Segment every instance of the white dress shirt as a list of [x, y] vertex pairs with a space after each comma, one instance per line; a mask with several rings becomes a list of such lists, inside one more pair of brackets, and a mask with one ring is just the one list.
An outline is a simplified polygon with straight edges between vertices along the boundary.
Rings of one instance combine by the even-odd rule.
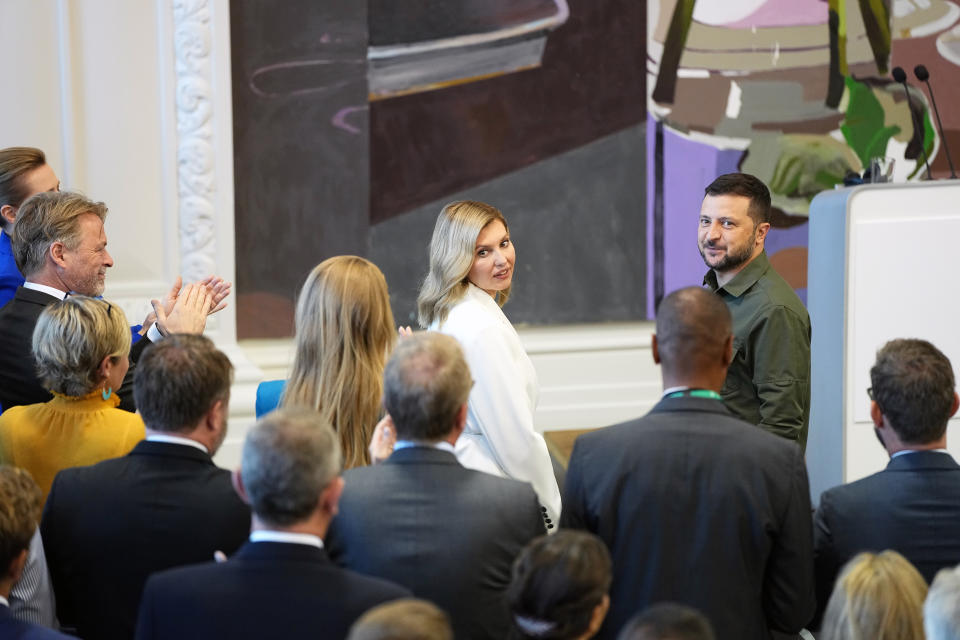
[[60, 300], [65, 300], [67, 293], [56, 288], [27, 281], [23, 286], [28, 289], [39, 291], [55, 297]]
[[209, 451], [205, 445], [195, 440], [188, 438], [166, 434], [152, 434], [144, 438], [148, 441], [153, 442], [159, 442], [183, 445], [193, 447], [209, 454]]
[[538, 385], [536, 372], [516, 332], [492, 296], [470, 283], [464, 298], [451, 309], [447, 318], [441, 325], [435, 322], [430, 328], [457, 338], [463, 349], [475, 384], [469, 397], [466, 427], [456, 444], [456, 454], [460, 462], [466, 467], [531, 483], [550, 519], [555, 523], [559, 521], [561, 498], [549, 453], [543, 438], [534, 428], [534, 415], [538, 394]]
[[268, 530], [256, 530], [251, 533], [249, 538], [250, 542], [271, 542], [291, 544], [300, 544], [313, 546], [319, 549], [323, 549], [323, 542], [320, 537], [310, 534]]

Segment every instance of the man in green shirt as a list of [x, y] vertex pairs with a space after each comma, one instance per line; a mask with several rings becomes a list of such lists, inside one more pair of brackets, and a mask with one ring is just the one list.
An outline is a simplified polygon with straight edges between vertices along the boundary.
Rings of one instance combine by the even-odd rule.
[[733, 317], [734, 355], [721, 393], [725, 404], [735, 415], [772, 433], [797, 442], [803, 450], [807, 439], [810, 399], [810, 323], [807, 311], [793, 290], [771, 266], [764, 250], [765, 238], [770, 229], [770, 194], [763, 182], [749, 174], [733, 173], [720, 176], [706, 188], [699, 219], [698, 242], [700, 253], [709, 269], [702, 283], [718, 294], [726, 303]]

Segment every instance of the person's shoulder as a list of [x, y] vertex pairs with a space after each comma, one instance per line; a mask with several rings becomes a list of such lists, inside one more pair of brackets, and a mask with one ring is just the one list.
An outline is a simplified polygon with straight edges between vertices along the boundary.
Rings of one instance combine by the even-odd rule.
[[374, 604], [396, 599], [413, 597], [412, 592], [407, 588], [385, 579], [360, 573], [352, 570], [334, 565], [335, 572], [340, 575], [340, 579], [352, 595], [358, 599], [363, 599]]
[[899, 485], [897, 476], [884, 469], [859, 479], [835, 486], [823, 492], [821, 496], [821, 504], [826, 503], [832, 505], [844, 505], [841, 510], [847, 511], [855, 505], [870, 503], [885, 503], [890, 497], [885, 488]]
[[35, 624], [19, 620], [14, 618], [8, 614], [0, 619], [0, 637], [21, 640], [71, 640], [72, 636], [66, 635], [52, 629]]
[[801, 300], [789, 283], [771, 266], [770, 266], [764, 274], [758, 279], [754, 294], [763, 296], [765, 306], [775, 309], [779, 309], [797, 316], [802, 319], [808, 319], [809, 315], [806, 308]]

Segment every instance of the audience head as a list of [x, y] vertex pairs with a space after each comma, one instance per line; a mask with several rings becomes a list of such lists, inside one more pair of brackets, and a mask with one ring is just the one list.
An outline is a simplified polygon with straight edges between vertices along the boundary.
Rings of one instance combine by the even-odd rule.
[[599, 630], [609, 606], [608, 592], [611, 582], [611, 560], [608, 550], [600, 538], [586, 532], [571, 530], [561, 530], [554, 535], [539, 537], [530, 542], [514, 562], [511, 582], [505, 594], [512, 618], [514, 637], [565, 640], [590, 638]]
[[714, 640], [714, 634], [709, 621], [702, 613], [691, 607], [675, 603], [659, 603], [648, 608], [631, 619], [622, 630], [617, 640]]
[[138, 362], [134, 377], [134, 397], [147, 429], [155, 431], [200, 438], [213, 455], [218, 450], [227, 432], [228, 405], [234, 368], [227, 356], [215, 347], [212, 341], [201, 335], [176, 334], [170, 336], [146, 349]]
[[860, 553], [848, 562], [840, 573], [828, 602], [819, 638], [826, 640], [924, 640], [922, 612], [927, 586], [922, 576], [904, 557], [895, 551], [888, 550], [879, 554]]
[[[509, 228], [502, 213], [495, 206], [475, 201], [456, 201], [446, 205], [437, 218], [430, 245], [428, 273], [422, 285], [418, 298], [418, 318], [420, 326], [427, 329], [435, 320], [443, 323], [449, 311], [464, 295], [468, 289], [469, 275], [476, 259], [476, 243], [481, 231], [491, 223], [500, 222], [507, 232]], [[511, 288], [507, 286], [497, 292], [496, 299], [501, 306], [509, 299]]]
[[654, 337], [654, 357], [661, 364], [664, 375], [682, 379], [712, 371], [722, 382], [732, 355], [732, 321], [730, 312], [720, 297], [708, 290], [700, 287], [687, 287], [670, 293], [661, 301], [656, 314], [656, 333]]
[[434, 442], [444, 439], [456, 429], [462, 426], [466, 416], [465, 408], [472, 385], [469, 369], [461, 348], [455, 338], [435, 332], [422, 332], [407, 338], [398, 345], [387, 364], [384, 373], [384, 405], [394, 424], [399, 439], [426, 442]]
[[454, 636], [449, 618], [446, 613], [430, 602], [412, 598], [405, 598], [379, 605], [369, 610], [352, 626], [347, 640], [453, 640]]
[[26, 561], [31, 540], [39, 522], [42, 504], [41, 498], [42, 492], [26, 470], [7, 465], [0, 465], [0, 596], [9, 597], [9, 589], [18, 579]]
[[75, 192], [41, 192], [31, 197], [21, 205], [11, 240], [17, 266], [28, 280], [51, 285], [64, 291], [95, 297], [103, 294], [106, 269], [114, 264], [107, 250], [104, 222], [108, 208], [101, 202], [94, 202]]
[[33, 334], [32, 344], [38, 375], [47, 390], [67, 396], [80, 397], [99, 389], [106, 391], [119, 389], [129, 366], [128, 355], [131, 343], [130, 329], [123, 311], [117, 306], [103, 300], [81, 296], [71, 296], [46, 307], [39, 318]]
[[871, 396], [874, 402], [874, 421], [882, 423], [881, 413], [903, 444], [924, 444], [938, 441], [944, 436], [948, 420], [957, 410], [954, 373], [949, 359], [928, 341], [916, 339], [897, 339], [886, 343], [877, 353], [876, 361], [871, 369]]
[[318, 512], [327, 524], [336, 512], [342, 485], [339, 475], [341, 466], [340, 448], [335, 433], [317, 412], [300, 408], [277, 410], [266, 415], [248, 433], [243, 447], [240, 480], [241, 493], [249, 503], [256, 518], [266, 525], [275, 528], [284, 528], [312, 519]]
[[748, 199], [749, 203], [747, 211], [755, 226], [770, 222], [771, 214], [771, 197], [769, 189], [761, 180], [750, 174], [740, 173], [728, 173], [718, 177], [705, 188], [705, 196], [740, 196]]
[[382, 273], [372, 262], [356, 256], [339, 256], [325, 260], [312, 270], [301, 290], [296, 311], [296, 347], [293, 367], [281, 401], [282, 407], [304, 407], [318, 411], [338, 433], [347, 469], [369, 463], [368, 443], [380, 414], [383, 370], [386, 359], [395, 342], [396, 333], [386, 282]]
[[0, 223], [9, 234], [16, 219], [18, 210], [23, 201], [36, 193], [59, 190], [59, 181], [51, 168], [46, 163], [45, 154], [39, 149], [28, 147], [11, 147], [0, 150]]
[[923, 609], [923, 615], [926, 640], [960, 640], [960, 566], [939, 570], [929, 590]]

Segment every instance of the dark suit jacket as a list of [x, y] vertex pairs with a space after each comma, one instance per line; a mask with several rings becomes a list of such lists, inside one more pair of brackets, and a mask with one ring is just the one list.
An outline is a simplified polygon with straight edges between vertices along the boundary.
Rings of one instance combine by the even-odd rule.
[[561, 527], [580, 528], [596, 533], [606, 542], [612, 554], [614, 575], [611, 591], [611, 609], [598, 638], [614, 638], [626, 621], [645, 607], [660, 601], [676, 601], [698, 608], [711, 619], [718, 639], [757, 640], [770, 638], [770, 629], [796, 634], [814, 614], [811, 510], [807, 475], [800, 447], [737, 419], [716, 400], [686, 397], [661, 400], [646, 417], [580, 436], [574, 446], [566, 480]]
[[217, 549], [229, 554], [241, 546], [250, 533], [250, 511], [233, 490], [228, 472], [215, 466], [208, 454], [186, 445], [141, 441], [129, 455], [90, 466], [64, 470], [56, 476], [44, 510], [41, 533], [54, 587], [58, 617], [63, 627], [76, 627], [82, 637], [99, 640], [133, 637], [141, 590], [148, 576], [155, 571], [210, 560]]
[[[46, 402], [53, 397], [42, 385], [36, 373], [36, 366], [32, 351], [32, 338], [34, 329], [44, 308], [59, 300], [54, 296], [21, 286], [17, 290], [13, 299], [0, 310], [0, 406], [4, 410], [14, 406]], [[133, 375], [136, 362], [143, 350], [152, 343], [145, 337], [132, 346], [130, 354], [131, 365], [120, 389], [116, 391], [121, 399], [120, 409], [135, 411], [133, 396]]]
[[338, 514], [327, 533], [327, 546], [334, 562], [365, 574], [382, 577], [410, 588], [416, 596], [433, 601], [451, 616], [456, 638], [505, 638], [508, 620], [503, 594], [510, 581], [512, 561], [531, 539], [546, 532], [537, 497], [530, 485], [461, 467], [452, 453], [428, 447], [413, 447], [395, 451], [384, 464], [352, 469], [344, 474], [345, 485]]
[[960, 564], [960, 467], [948, 453], [923, 451], [898, 456], [890, 460], [885, 470], [851, 483], [833, 488], [823, 493], [815, 519], [814, 535], [818, 601], [821, 610], [825, 607], [837, 575], [845, 563], [859, 552], [893, 549], [905, 556], [930, 583], [939, 569]]
[[137, 640], [211, 640], [328, 638], [332, 640], [345, 638], [352, 623], [370, 608], [387, 601], [410, 596], [410, 591], [385, 581], [360, 575], [340, 568], [331, 563], [324, 552], [308, 545], [267, 542], [246, 543], [235, 556], [221, 564], [211, 563], [165, 571], [151, 577], [146, 586], [140, 611], [136, 636]]
[[48, 628], [18, 620], [12, 617], [9, 607], [0, 605], [0, 637], [4, 640], [70, 640], [71, 637]]

